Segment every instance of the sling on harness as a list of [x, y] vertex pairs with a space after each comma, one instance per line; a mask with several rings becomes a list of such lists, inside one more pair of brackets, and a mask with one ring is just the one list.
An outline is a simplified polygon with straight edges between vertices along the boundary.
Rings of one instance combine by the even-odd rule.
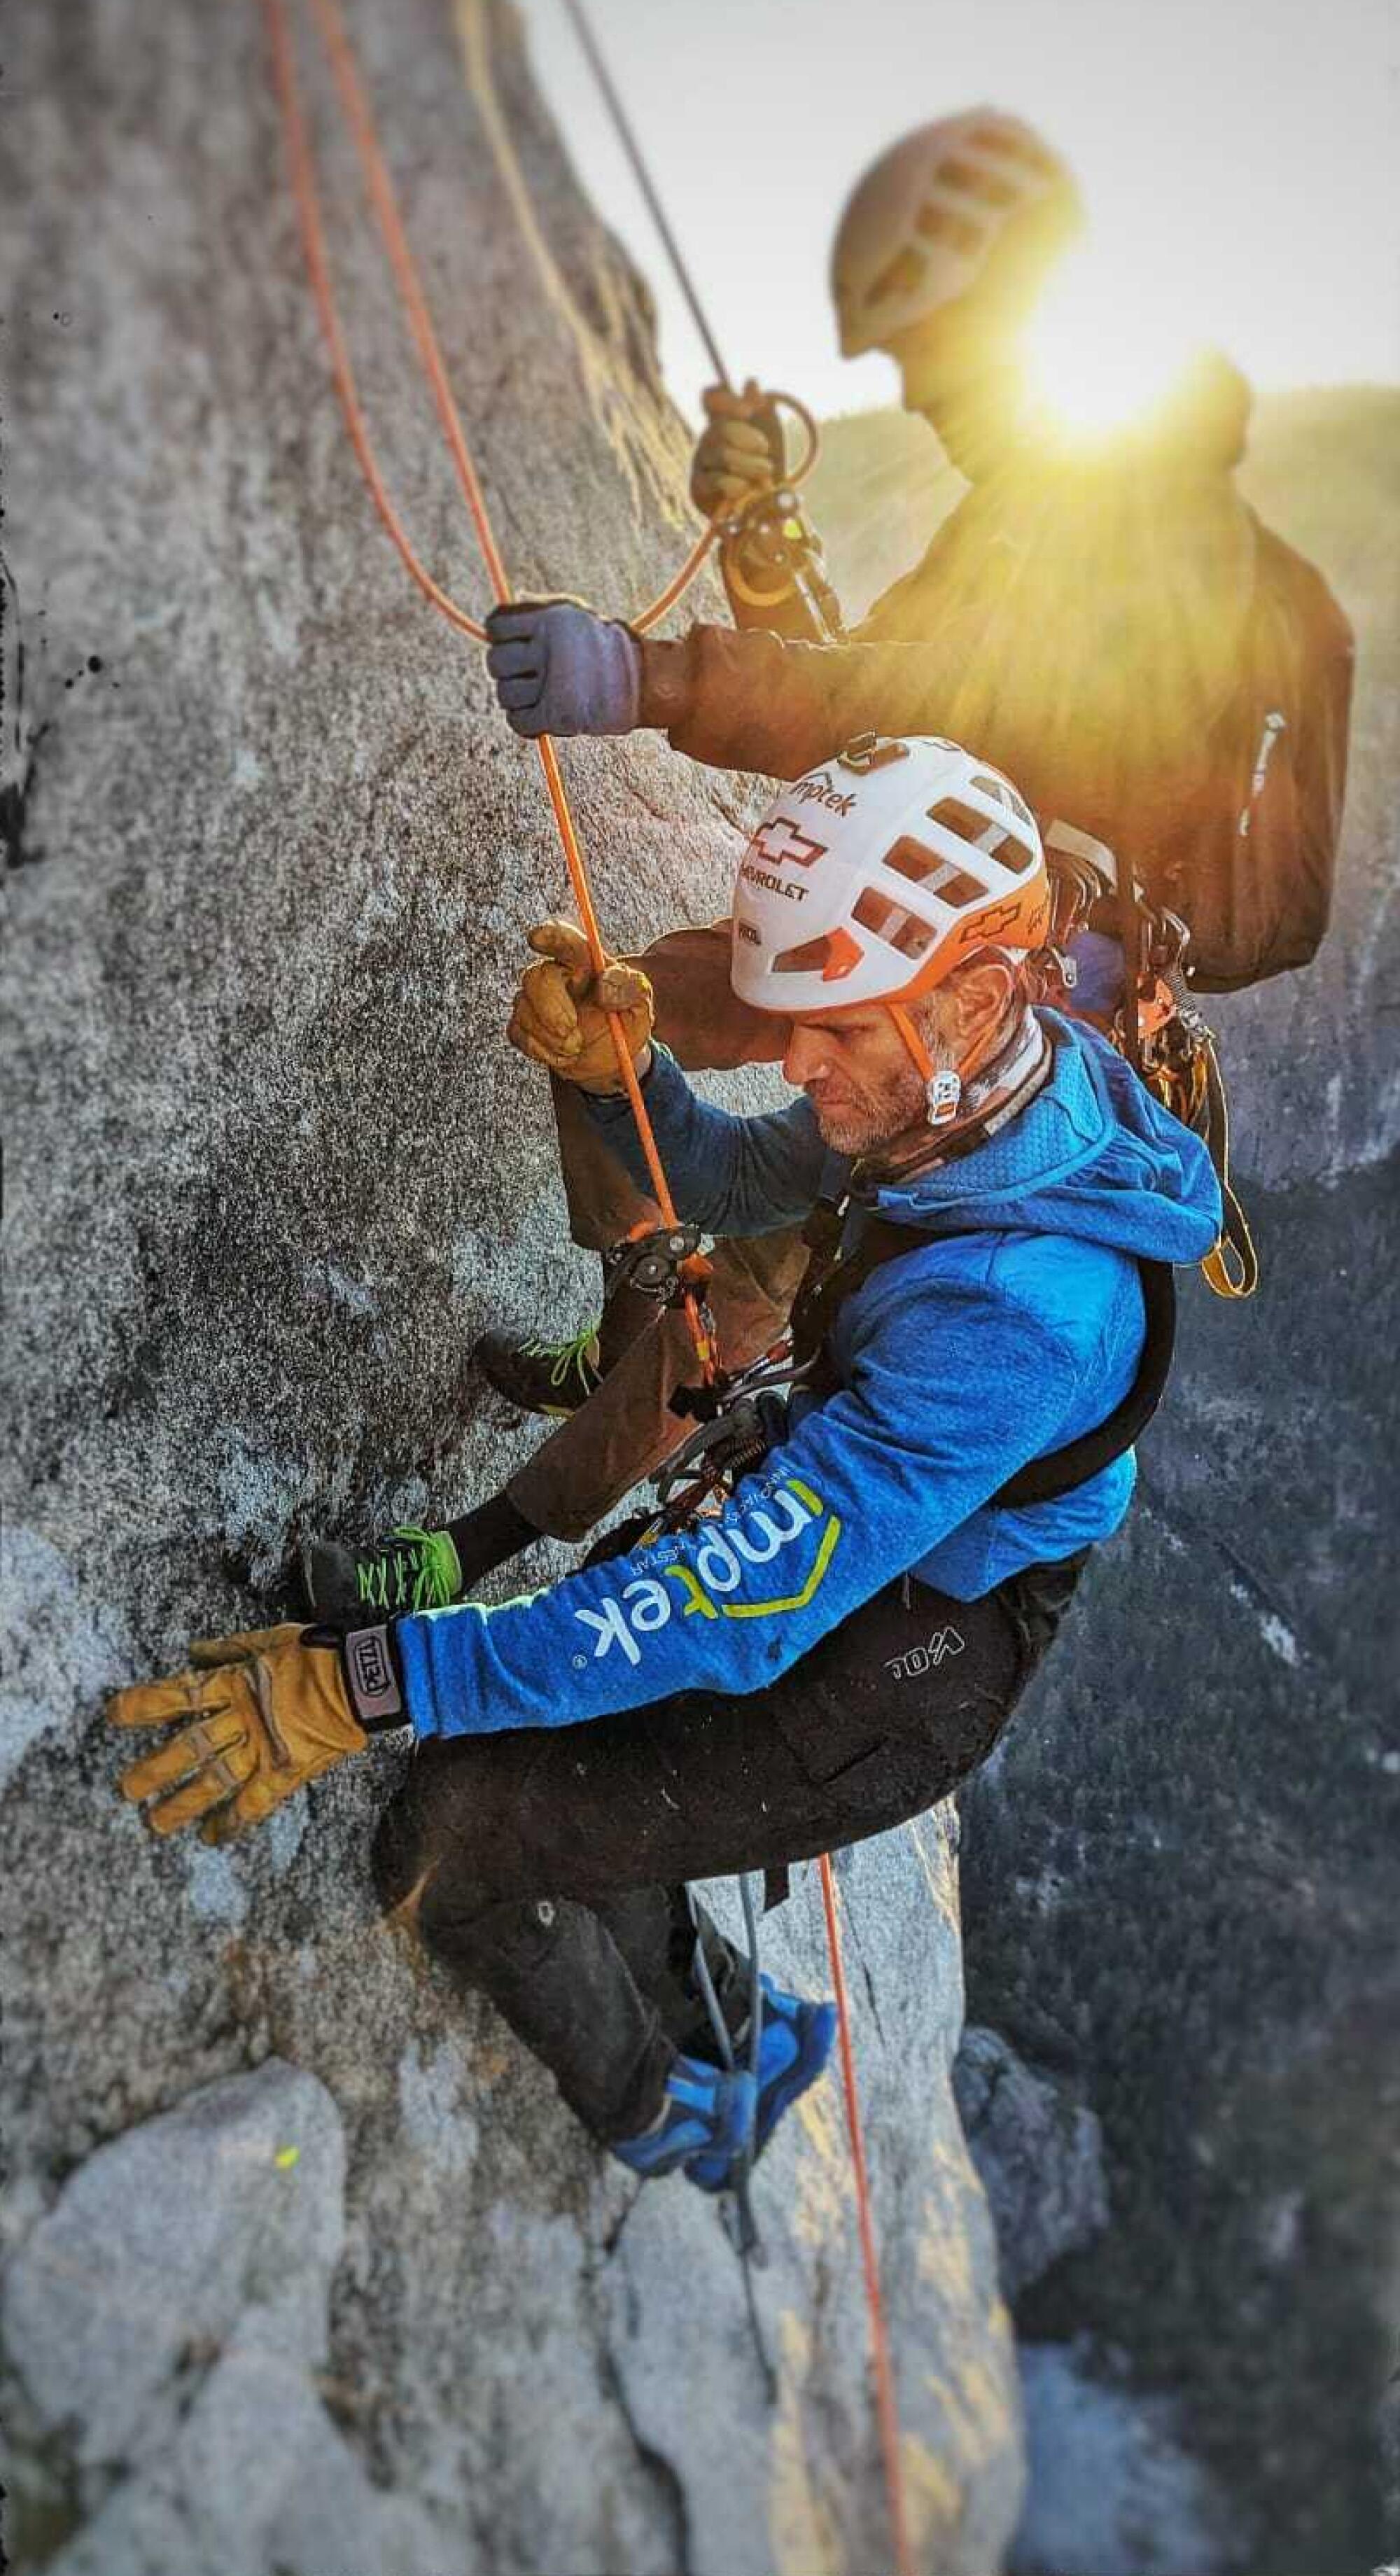
[[1155, 1097], [1206, 1144], [1221, 1191], [1224, 1212], [1220, 1239], [1200, 1266], [1214, 1294], [1236, 1300], [1251, 1296], [1259, 1283], [1259, 1262], [1247, 1219], [1231, 1181], [1228, 1103], [1214, 1035], [1187, 986], [1190, 927], [1180, 916], [1150, 903], [1140, 885], [1106, 845], [1058, 819], [1042, 825], [1042, 835], [1052, 887], [1052, 928], [1040, 982], [1041, 998], [1073, 1013], [1075, 1004], [1071, 942], [1083, 929], [1102, 933], [1118, 941], [1123, 957], [1124, 999], [1105, 1033]]

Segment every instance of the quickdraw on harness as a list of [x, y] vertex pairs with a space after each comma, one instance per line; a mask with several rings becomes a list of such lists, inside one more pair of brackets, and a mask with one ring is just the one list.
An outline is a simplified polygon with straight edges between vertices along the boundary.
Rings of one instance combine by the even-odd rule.
[[[337, 0], [309, 0], [412, 331], [498, 605], [512, 594]], [[484, 630], [432, 578], [413, 550], [378, 472], [331, 286], [312, 152], [301, 108], [285, 0], [262, 0], [305, 260], [348, 433], [378, 513], [413, 581], [454, 628], [481, 642]], [[678, 1220], [619, 1015], [607, 1015], [619, 1071], [633, 1114], [663, 1224], [619, 1249], [615, 1276], [684, 1308], [705, 1386], [719, 1382], [719, 1362], [702, 1290], [708, 1268], [689, 1229]], [[838, 2009], [845, 2098], [852, 2154], [894, 2560], [900, 2576], [912, 2576], [889, 2351], [883, 2315], [854, 2072], [834, 1884], [829, 1857], [822, 1856], [822, 1890]], [[536, 744], [576, 904], [596, 973], [603, 971], [605, 954], [584, 862], [553, 744], [544, 736]], [[737, 2236], [752, 2324], [771, 2400], [777, 2384], [758, 2326], [749, 2267], [759, 2252], [744, 2167], [736, 2175]], [[640, 631], [666, 612], [697, 572], [717, 533], [706, 530], [672, 584], [631, 624]], [[763, 2027], [756, 1930], [748, 1881], [740, 1878], [741, 1893], [750, 1941], [751, 2051], [756, 2069]], [[724, 372], [648, 180], [646, 190], [722, 376]], [[722, 2056], [731, 2044], [711, 1988], [707, 1998]], [[696, 1973], [704, 1993], [707, 1965], [697, 1936]], [[575, 0], [569, 0], [576, 25], [585, 26]]]
[[1124, 998], [1105, 1032], [1158, 1100], [1205, 1142], [1221, 1189], [1224, 1215], [1220, 1239], [1200, 1266], [1213, 1292], [1233, 1301], [1249, 1297], [1258, 1286], [1259, 1264], [1247, 1219], [1231, 1182], [1228, 1104], [1214, 1035], [1189, 991], [1184, 970], [1191, 934], [1181, 917], [1152, 905], [1105, 845], [1062, 821], [1053, 821], [1042, 833], [1054, 903], [1050, 941], [1039, 970], [1040, 998], [1073, 1011], [1076, 1007], [1071, 942], [1085, 928], [1117, 938], [1123, 955]]

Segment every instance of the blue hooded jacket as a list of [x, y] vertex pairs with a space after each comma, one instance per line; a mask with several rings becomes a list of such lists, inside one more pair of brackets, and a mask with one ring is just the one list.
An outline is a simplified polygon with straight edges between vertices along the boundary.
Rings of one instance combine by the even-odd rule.
[[[740, 1695], [772, 1681], [837, 1624], [903, 1571], [962, 1599], [977, 1598], [1022, 1566], [1064, 1557], [1116, 1530], [1129, 1505], [1135, 1470], [1128, 1454], [1059, 1501], [1006, 1511], [987, 1499], [1021, 1466], [1102, 1423], [1133, 1384], [1145, 1323], [1135, 1256], [1195, 1264], [1217, 1240], [1222, 1203], [1206, 1151], [1094, 1032], [1046, 1010], [1054, 1064], [1046, 1087], [997, 1135], [961, 1159], [878, 1191], [879, 1215], [911, 1227], [911, 1256], [879, 1267], [840, 1307], [831, 1343], [841, 1389], [827, 1401], [794, 1399], [788, 1436], [713, 1520], [494, 1608], [472, 1604], [406, 1618], [399, 1627], [410, 1713], [419, 1736], [577, 1723], [696, 1687]], [[739, 1118], [699, 1101], [674, 1061], [657, 1049], [645, 1094], [678, 1213], [712, 1233], [744, 1235], [800, 1224], [820, 1197], [844, 1192], [850, 1164], [826, 1149], [806, 1098], [770, 1116]], [[646, 1176], [625, 1101], [592, 1101], [597, 1122], [640, 1183]], [[847, 1237], [853, 1249], [865, 1219], [856, 1208]]]

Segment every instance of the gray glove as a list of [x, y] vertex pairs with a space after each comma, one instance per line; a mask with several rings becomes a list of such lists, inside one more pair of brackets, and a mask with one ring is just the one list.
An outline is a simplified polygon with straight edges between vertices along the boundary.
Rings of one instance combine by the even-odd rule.
[[641, 672], [640, 645], [625, 626], [602, 618], [575, 601], [516, 602], [493, 610], [486, 620], [490, 642], [485, 662], [511, 729], [523, 737], [622, 734], [635, 728], [639, 720]]

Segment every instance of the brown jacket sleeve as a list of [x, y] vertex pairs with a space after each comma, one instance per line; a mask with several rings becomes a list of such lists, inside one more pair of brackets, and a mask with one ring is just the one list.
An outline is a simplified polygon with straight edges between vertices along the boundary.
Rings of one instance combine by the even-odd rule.
[[665, 729], [675, 750], [707, 764], [792, 778], [839, 751], [853, 736], [870, 728], [889, 734], [938, 731], [942, 684], [958, 666], [960, 651], [949, 637], [925, 644], [814, 645], [783, 640], [770, 632], [698, 625], [677, 642], [642, 641], [641, 724]]
[[959, 543], [937, 536], [923, 563], [887, 593], [847, 644], [816, 646], [701, 625], [676, 642], [642, 643], [641, 723], [665, 728], [675, 749], [706, 763], [791, 777], [835, 755], [859, 732], [942, 735], [965, 744], [1005, 770], [1040, 811], [1059, 813], [1112, 841], [1136, 827], [1148, 801], [1199, 766], [1202, 740], [1236, 683], [1253, 574], [1253, 524], [1226, 476], [1158, 476], [1148, 489], [1119, 473], [1047, 494], [1037, 487], [958, 512]]

